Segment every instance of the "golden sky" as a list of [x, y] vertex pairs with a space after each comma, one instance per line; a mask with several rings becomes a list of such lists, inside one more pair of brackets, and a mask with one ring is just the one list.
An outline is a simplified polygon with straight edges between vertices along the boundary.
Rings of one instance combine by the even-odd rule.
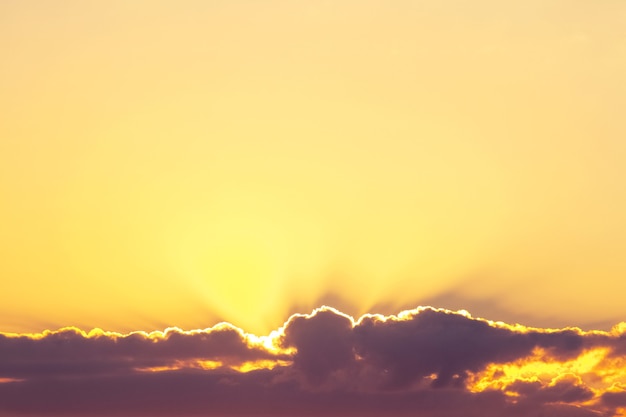
[[421, 304], [468, 310], [477, 316], [538, 326], [595, 326], [606, 330], [625, 317], [626, 230], [626, 3], [622, 1], [535, 0], [355, 1], [100, 1], [29, 2], [0, 0], [0, 331], [36, 332], [68, 325], [117, 331], [162, 329], [168, 326], [204, 328], [223, 320], [260, 335], [279, 327], [290, 313], [308, 311], [325, 301], [356, 317], [367, 312], [391, 313]]

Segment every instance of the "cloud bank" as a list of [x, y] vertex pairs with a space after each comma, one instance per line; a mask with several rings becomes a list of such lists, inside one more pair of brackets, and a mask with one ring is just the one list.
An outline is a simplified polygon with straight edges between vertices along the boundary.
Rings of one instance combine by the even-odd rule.
[[306, 314], [295, 314], [270, 335], [258, 337], [226, 323], [202, 330], [186, 331], [174, 328], [162, 332], [121, 334], [95, 329], [88, 333], [72, 327], [38, 334], [0, 334], [0, 416], [146, 415], [207, 416], [341, 416], [418, 415], [426, 417], [458, 415], [471, 416], [626, 416], [626, 322], [616, 326], [610, 332], [567, 329], [538, 329], [475, 318], [466, 312], [422, 307], [395, 315], [365, 315], [356, 319], [327, 306]]

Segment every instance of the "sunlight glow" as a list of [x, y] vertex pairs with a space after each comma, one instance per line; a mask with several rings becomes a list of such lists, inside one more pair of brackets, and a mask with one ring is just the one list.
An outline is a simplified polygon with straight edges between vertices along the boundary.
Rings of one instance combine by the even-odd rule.
[[562, 381], [571, 380], [576, 385], [586, 386], [594, 392], [594, 397], [585, 403], [595, 403], [603, 392], [622, 392], [626, 383], [626, 364], [622, 358], [615, 358], [610, 356], [611, 351], [607, 348], [598, 348], [587, 350], [575, 358], [563, 362], [550, 357], [549, 353], [542, 349], [536, 348], [531, 356], [511, 363], [501, 364], [491, 364], [482, 371], [470, 376], [467, 385], [471, 392], [480, 392], [488, 390], [499, 390], [513, 398], [518, 396], [514, 387], [515, 382], [538, 382], [543, 387], [553, 387]]

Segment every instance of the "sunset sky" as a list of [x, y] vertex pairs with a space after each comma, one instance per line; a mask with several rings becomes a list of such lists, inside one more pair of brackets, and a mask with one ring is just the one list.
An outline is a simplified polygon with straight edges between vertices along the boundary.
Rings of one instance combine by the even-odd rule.
[[289, 416], [306, 415], [383, 415], [465, 416], [626, 416], [626, 58], [626, 2], [619, 0], [387, 0], [221, 0], [0, 1], [0, 417], [63, 415]]

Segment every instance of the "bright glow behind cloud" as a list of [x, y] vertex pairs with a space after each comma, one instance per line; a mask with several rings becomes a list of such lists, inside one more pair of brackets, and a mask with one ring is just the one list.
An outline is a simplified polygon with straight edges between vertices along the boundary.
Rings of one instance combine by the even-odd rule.
[[68, 1], [61, 5], [4, 1], [0, 6], [0, 115], [0, 238], [2, 290], [0, 329], [30, 331], [69, 325], [127, 330], [171, 326], [202, 327], [224, 319], [261, 334], [279, 325], [286, 313], [336, 293], [350, 313], [358, 315], [376, 307], [388, 312], [426, 298], [447, 301], [494, 318], [529, 319], [531, 324], [614, 322], [624, 316], [623, 289], [626, 213], [624, 125], [626, 57], [623, 34], [624, 2], [595, 3], [556, 1], [402, 2], [357, 1], [308, 3], [273, 0], [258, 3], [187, 1], [183, 4], [109, 1], [101, 4]]

